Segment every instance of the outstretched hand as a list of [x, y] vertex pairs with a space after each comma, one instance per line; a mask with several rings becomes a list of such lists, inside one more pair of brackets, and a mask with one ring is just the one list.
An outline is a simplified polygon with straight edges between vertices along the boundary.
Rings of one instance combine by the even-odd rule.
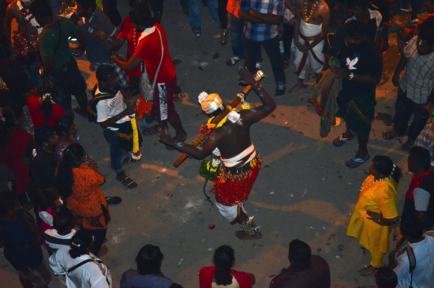
[[242, 82], [247, 85], [251, 85], [251, 86], [255, 85], [256, 82], [253, 76], [249, 71], [247, 67], [240, 66], [238, 70], [240, 75], [241, 76], [243, 80]]

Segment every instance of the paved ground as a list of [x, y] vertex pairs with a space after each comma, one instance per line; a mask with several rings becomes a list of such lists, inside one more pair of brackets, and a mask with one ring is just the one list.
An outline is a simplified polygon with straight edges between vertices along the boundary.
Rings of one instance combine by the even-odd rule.
[[[102, 260], [111, 268], [115, 287], [119, 287], [119, 282], [123, 272], [135, 266], [134, 259], [139, 249], [147, 243], [157, 244], [165, 255], [162, 270], [165, 275], [187, 287], [198, 287], [197, 272], [204, 266], [210, 265], [214, 249], [224, 244], [232, 245], [236, 252], [235, 269], [255, 273], [257, 281], [256, 287], [267, 287], [270, 279], [288, 265], [287, 254], [289, 242], [295, 238], [308, 242], [313, 252], [325, 258], [330, 265], [332, 276], [332, 287], [353, 287], [375, 283], [373, 278], [358, 277], [357, 270], [369, 264], [369, 253], [365, 255], [355, 239], [345, 236], [345, 229], [352, 209], [358, 198], [359, 188], [366, 175], [362, 171], [368, 168], [368, 163], [355, 170], [346, 167], [345, 162], [354, 156], [357, 146], [356, 140], [338, 149], [331, 145], [331, 141], [343, 131], [343, 127], [335, 128], [325, 140], [319, 138], [319, 118], [307, 101], [313, 88], [310, 82], [308, 88], [294, 95], [289, 95], [277, 100], [278, 107], [274, 113], [252, 128], [251, 138], [265, 161], [246, 208], [261, 228], [263, 239], [244, 243], [233, 236], [238, 227], [229, 225], [209, 203], [205, 201], [202, 192], [204, 181], [198, 174], [200, 161], [188, 159], [178, 170], [171, 164], [180, 153], [166, 150], [156, 136], [145, 138], [141, 150], [144, 155], [142, 162], [130, 166], [125, 170], [140, 184], [135, 190], [126, 190], [116, 181], [109, 167], [109, 149], [103, 138], [101, 128], [78, 117], [77, 122], [81, 142], [92, 158], [99, 163], [99, 171], [108, 178], [102, 190], [107, 195], [120, 195], [123, 199], [122, 204], [111, 208], [113, 219], [108, 228], [109, 252]], [[166, 31], [171, 55], [176, 65], [179, 85], [183, 90], [183, 99], [175, 104], [191, 141], [198, 135], [199, 126], [207, 120], [197, 104], [197, 95], [202, 91], [218, 93], [229, 103], [242, 88], [237, 85], [238, 77], [236, 67], [229, 67], [224, 63], [232, 54], [230, 46], [218, 45], [219, 26], [210, 19], [208, 8], [204, 8], [201, 38], [193, 38], [188, 25], [188, 17], [182, 13], [178, 0], [167, 0], [162, 24]], [[387, 154], [404, 170], [405, 175], [398, 187], [398, 206], [402, 209], [404, 194], [410, 179], [406, 166], [406, 153], [401, 152], [399, 140], [383, 141], [380, 134], [391, 124], [389, 115], [393, 115], [397, 89], [392, 86], [390, 79], [399, 58], [395, 35], [390, 35], [391, 48], [384, 58], [383, 80], [377, 90], [377, 118], [374, 122], [369, 147], [371, 158], [378, 154]], [[0, 256], [0, 282], [2, 287], [20, 287], [16, 273], [5, 259]], [[263, 70], [267, 76], [261, 84], [273, 95], [275, 87], [269, 62], [264, 52]], [[96, 79], [89, 69], [89, 65], [84, 56], [78, 63], [87, 79], [88, 87], [92, 88]], [[291, 87], [297, 82], [293, 66], [286, 70], [287, 87]], [[394, 18], [394, 29], [408, 20], [409, 15]], [[247, 100], [257, 106], [259, 100], [253, 92]], [[127, 4], [119, 3], [124, 16], [128, 11]], [[63, 287], [56, 279], [49, 287]], [[216, 226], [214, 230], [207, 228], [211, 224]], [[207, 192], [213, 187], [208, 183]]]

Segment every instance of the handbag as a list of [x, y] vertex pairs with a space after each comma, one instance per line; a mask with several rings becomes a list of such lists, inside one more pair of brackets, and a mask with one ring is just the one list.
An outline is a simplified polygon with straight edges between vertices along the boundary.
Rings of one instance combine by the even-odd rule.
[[139, 85], [139, 89], [140, 95], [142, 95], [146, 101], [152, 101], [154, 97], [154, 92], [155, 86], [161, 66], [163, 60], [164, 52], [164, 48], [161, 34], [158, 28], [156, 27], [157, 32], [159, 33], [161, 46], [162, 53], [160, 62], [154, 78], [153, 84], [151, 86], [148, 74], [146, 68], [146, 66], [143, 61], [141, 68], [142, 73], [140, 78]]

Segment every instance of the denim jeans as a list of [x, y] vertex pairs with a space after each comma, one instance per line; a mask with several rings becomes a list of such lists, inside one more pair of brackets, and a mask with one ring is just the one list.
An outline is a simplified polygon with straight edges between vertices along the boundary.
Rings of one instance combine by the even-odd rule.
[[128, 156], [130, 152], [127, 151], [121, 148], [120, 148], [119, 144], [118, 131], [114, 131], [109, 129], [104, 129], [103, 131], [105, 139], [109, 143], [110, 147], [110, 155], [111, 169], [115, 171], [117, 173], [122, 172], [122, 163], [124, 159]]
[[228, 0], [218, 0], [218, 13], [219, 19], [221, 26], [222, 29], [227, 29], [228, 27], [228, 15], [227, 8]]
[[[239, 58], [240, 59], [244, 59], [245, 57], [244, 40], [244, 27], [245, 23], [244, 21], [229, 13], [229, 28], [231, 39], [231, 43], [232, 47], [233, 55]], [[261, 50], [259, 47], [256, 62], [262, 62], [262, 59]]]
[[[399, 88], [396, 102], [395, 106], [394, 127], [395, 132], [400, 135], [405, 133], [408, 128], [407, 135], [409, 140], [415, 141], [415, 140], [419, 134], [423, 129], [428, 119], [429, 115], [428, 111], [424, 108], [425, 104], [418, 104], [406, 97], [406, 92]], [[408, 127], [408, 123], [412, 114], [414, 115], [414, 119], [410, 127]]]
[[261, 45], [263, 46], [268, 56], [271, 63], [276, 85], [285, 85], [286, 81], [286, 76], [285, 76], [283, 60], [279, 47], [279, 38], [277, 35], [275, 38], [268, 40], [257, 42], [245, 39], [245, 50], [246, 54], [244, 67], [245, 65], [252, 73], [256, 73], [256, 69], [255, 67], [258, 50], [259, 50]]
[[[190, 27], [193, 28], [200, 27], [202, 23], [202, 11], [203, 5], [202, 0], [190, 0], [188, 1], [189, 11]], [[212, 18], [215, 22], [219, 23], [218, 10], [218, 0], [208, 0], [208, 8]]]

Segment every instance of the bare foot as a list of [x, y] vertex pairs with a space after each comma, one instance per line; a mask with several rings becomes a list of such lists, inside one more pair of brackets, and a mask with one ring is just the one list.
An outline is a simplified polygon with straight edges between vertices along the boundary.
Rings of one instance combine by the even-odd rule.
[[370, 265], [369, 266], [358, 271], [359, 275], [365, 277], [373, 275], [373, 274], [379, 269], [374, 267]]
[[293, 88], [288, 91], [288, 94], [293, 94], [297, 92], [299, 90], [305, 88], [307, 88], [307, 86], [303, 84], [304, 83], [299, 81]]
[[236, 237], [241, 240], [251, 240], [260, 239], [262, 238], [262, 234], [259, 232], [258, 234], [254, 235], [249, 235], [247, 234], [243, 231], [236, 231], [235, 234]]

